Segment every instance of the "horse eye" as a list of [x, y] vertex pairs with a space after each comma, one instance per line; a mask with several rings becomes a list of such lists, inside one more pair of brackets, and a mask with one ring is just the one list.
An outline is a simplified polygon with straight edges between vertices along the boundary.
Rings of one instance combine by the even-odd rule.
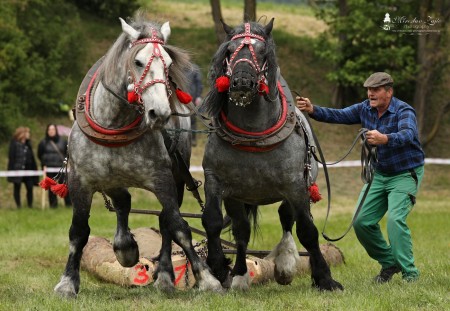
[[143, 67], [143, 64], [138, 60], [136, 60], [134, 61], [136, 66], [139, 67]]

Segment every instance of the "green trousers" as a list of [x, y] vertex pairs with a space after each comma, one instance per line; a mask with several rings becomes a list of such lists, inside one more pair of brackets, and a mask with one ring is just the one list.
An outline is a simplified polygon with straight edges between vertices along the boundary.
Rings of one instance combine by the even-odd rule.
[[[417, 176], [417, 185], [410, 171], [406, 171], [396, 174], [387, 174], [375, 172], [373, 181], [371, 187], [364, 203], [354, 223], [354, 228], [357, 238], [366, 250], [370, 257], [378, 261], [383, 269], [395, 266], [399, 267], [402, 271], [403, 278], [409, 280], [417, 279], [419, 276], [419, 272], [414, 263], [411, 234], [406, 222], [406, 218], [414, 206], [416, 194], [421, 183], [425, 168], [421, 166], [414, 169]], [[387, 226], [387, 231], [389, 242], [388, 244], [380, 229], [379, 222], [386, 213], [388, 211]], [[358, 201], [358, 205], [367, 186], [366, 184], [362, 190]]]

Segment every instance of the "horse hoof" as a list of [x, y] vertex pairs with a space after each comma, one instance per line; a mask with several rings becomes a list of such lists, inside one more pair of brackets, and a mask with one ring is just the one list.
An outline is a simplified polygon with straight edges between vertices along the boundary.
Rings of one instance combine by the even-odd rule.
[[114, 252], [119, 263], [124, 267], [133, 267], [138, 263], [139, 259], [139, 251], [138, 246], [134, 239], [130, 236], [131, 239], [125, 242], [120, 241], [116, 238], [114, 242]]
[[233, 279], [230, 273], [229, 272], [226, 278], [222, 283], [223, 284], [221, 284], [223, 288], [228, 289], [231, 287], [232, 281]]
[[274, 273], [274, 277], [277, 283], [281, 285], [287, 285], [291, 284], [294, 278], [295, 274], [289, 272], [292, 272], [290, 271], [282, 270], [281, 272], [275, 265]]
[[320, 290], [321, 291], [327, 291], [344, 290], [344, 287], [338, 282], [330, 278], [328, 279], [322, 280], [317, 283], [315, 282], [313, 282], [313, 286]]
[[248, 271], [244, 276], [236, 275], [234, 276], [232, 281], [231, 288], [236, 290], [243, 291], [248, 291], [250, 288], [251, 280], [249, 276]]
[[77, 291], [75, 288], [75, 286], [69, 277], [65, 276], [63, 276], [60, 282], [55, 286], [54, 291], [55, 293], [64, 298], [76, 298], [77, 296]]
[[172, 294], [175, 290], [174, 284], [171, 278], [169, 273], [165, 272], [159, 272], [156, 280], [154, 283], [154, 287], [159, 290], [167, 294]]
[[200, 279], [198, 283], [198, 289], [201, 291], [206, 291], [223, 292], [223, 289], [221, 283], [207, 270], [205, 270], [200, 273]]

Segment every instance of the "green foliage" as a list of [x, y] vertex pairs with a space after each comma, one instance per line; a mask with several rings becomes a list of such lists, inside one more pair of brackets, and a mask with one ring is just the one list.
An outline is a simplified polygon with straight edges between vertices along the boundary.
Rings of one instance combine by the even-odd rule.
[[81, 34], [77, 26], [80, 22], [77, 11], [73, 5], [63, 0], [29, 0], [25, 1], [10, 1], [2, 3], [2, 8], [0, 15], [0, 100], [3, 109], [0, 115], [0, 137], [8, 136], [16, 118], [11, 119], [12, 116], [20, 117], [20, 115], [28, 116], [54, 114], [58, 112], [58, 103], [65, 100], [65, 89], [70, 82], [73, 74], [79, 71], [83, 53], [82, 46]]
[[318, 55], [324, 59], [331, 60], [334, 64], [335, 70], [328, 73], [328, 78], [342, 86], [354, 88], [361, 92], [365, 92], [361, 87], [365, 79], [372, 73], [378, 71], [387, 71], [393, 76], [396, 83], [396, 92], [401, 94], [400, 97], [406, 100], [411, 99], [413, 95], [411, 91], [417, 69], [415, 52], [417, 43], [416, 36], [404, 35], [397, 32], [392, 32], [382, 29], [384, 17], [387, 11], [400, 16], [409, 16], [417, 14], [417, 4], [413, 1], [403, 1], [400, 6], [395, 5], [396, 1], [386, 0], [371, 2], [356, 0], [346, 0], [349, 14], [340, 16], [338, 10], [339, 1], [333, 2], [334, 6], [322, 7], [318, 12], [318, 17], [326, 22], [330, 27], [328, 31], [320, 36], [316, 49]]
[[112, 20], [116, 20], [118, 16], [129, 17], [127, 16], [132, 16], [135, 11], [139, 8], [139, 4], [137, 0], [111, 0], [107, 1], [101, 0], [72, 0], [73, 3], [83, 10], [88, 11], [98, 16], [108, 19]]

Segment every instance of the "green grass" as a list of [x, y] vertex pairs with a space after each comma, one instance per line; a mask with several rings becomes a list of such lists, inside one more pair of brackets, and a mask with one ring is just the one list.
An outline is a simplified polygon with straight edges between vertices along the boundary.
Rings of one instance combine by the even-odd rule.
[[[68, 251], [68, 231], [71, 220], [71, 210], [63, 207], [53, 210], [0, 208], [0, 294], [0, 310], [137, 310], [148, 309], [179, 310], [182, 304], [183, 309], [196, 310], [300, 310], [446, 310], [450, 302], [448, 294], [450, 265], [448, 260], [449, 254], [449, 245], [447, 240], [449, 211], [444, 199], [449, 196], [450, 167], [430, 165], [426, 168], [425, 178], [418, 199], [418, 203], [407, 220], [413, 235], [416, 263], [421, 272], [420, 281], [411, 284], [404, 283], [397, 274], [391, 283], [384, 285], [372, 284], [371, 279], [379, 270], [379, 266], [367, 256], [352, 231], [343, 239], [335, 244], [344, 252], [346, 264], [332, 268], [333, 276], [345, 286], [345, 292], [321, 293], [311, 288], [309, 275], [298, 276], [290, 286], [280, 286], [273, 282], [254, 286], [247, 293], [229, 292], [224, 294], [204, 293], [194, 290], [178, 291], [172, 296], [167, 296], [157, 291], [151, 286], [140, 288], [127, 288], [101, 282], [85, 271], [81, 271], [81, 290], [77, 300], [63, 300], [54, 295], [53, 290], [64, 268]], [[336, 236], [343, 232], [350, 220], [357, 193], [358, 182], [351, 182], [346, 187], [333, 180], [333, 210], [327, 231], [330, 236]], [[250, 247], [256, 249], [270, 249], [280, 240], [281, 232], [275, 205], [261, 207], [260, 232], [251, 241]], [[96, 194], [90, 217], [91, 234], [112, 239], [115, 228], [115, 215], [104, 208], [101, 196]], [[132, 189], [134, 208], [161, 209], [152, 194], [139, 190]], [[132, 214], [130, 218], [130, 228], [158, 226], [156, 217]], [[325, 201], [311, 207], [317, 228], [322, 229], [326, 210]], [[199, 208], [192, 196], [187, 194], [181, 210], [188, 212], [199, 212]], [[350, 168], [332, 172], [332, 176], [339, 172], [339, 179], [352, 180], [359, 170]], [[186, 219], [190, 224], [200, 228], [199, 219]], [[229, 233], [225, 233], [223, 237], [230, 239]], [[194, 236], [198, 241], [202, 237]], [[320, 237], [320, 243], [326, 242]], [[384, 220], [382, 226], [385, 231]]]

